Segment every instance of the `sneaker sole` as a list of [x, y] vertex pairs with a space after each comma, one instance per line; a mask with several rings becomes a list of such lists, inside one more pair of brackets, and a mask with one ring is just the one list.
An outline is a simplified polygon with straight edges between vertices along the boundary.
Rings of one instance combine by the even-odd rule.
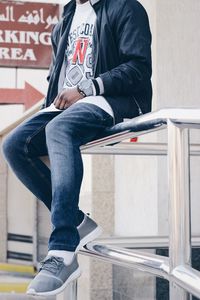
[[68, 284], [70, 283], [79, 277], [80, 277], [81, 273], [81, 271], [79, 267], [74, 273], [70, 275], [70, 276], [63, 285], [59, 288], [55, 290], [47, 292], [37, 292], [39, 293], [32, 291], [27, 291], [26, 293], [27, 295], [38, 296], [51, 296], [59, 294], [64, 291]]
[[91, 242], [97, 238], [101, 235], [103, 231], [101, 227], [99, 226], [96, 228], [82, 239], [81, 240], [75, 251], [76, 252], [77, 252], [84, 247], [87, 243]]

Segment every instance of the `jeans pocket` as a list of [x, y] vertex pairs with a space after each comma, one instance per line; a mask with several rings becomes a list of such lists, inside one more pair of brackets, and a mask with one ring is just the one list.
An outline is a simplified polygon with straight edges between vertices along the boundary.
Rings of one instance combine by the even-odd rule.
[[114, 119], [111, 115], [101, 108], [95, 105], [93, 105], [95, 107], [92, 110], [93, 113], [97, 119], [103, 123], [105, 123], [105, 126], [113, 126], [114, 124]]
[[32, 152], [30, 148], [31, 143], [34, 138], [35, 137], [40, 134], [42, 130], [45, 130], [45, 128], [49, 121], [46, 121], [45, 123], [38, 128], [31, 134], [27, 137], [24, 145], [24, 152], [26, 155], [31, 153]]

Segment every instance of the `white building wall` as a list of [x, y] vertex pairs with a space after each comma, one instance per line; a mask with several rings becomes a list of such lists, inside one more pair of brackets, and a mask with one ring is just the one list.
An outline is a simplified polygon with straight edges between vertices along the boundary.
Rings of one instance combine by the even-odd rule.
[[[153, 109], [157, 109], [167, 107], [199, 107], [200, 81], [199, 71], [200, 67], [200, 59], [199, 55], [200, 51], [200, 30], [199, 32], [200, 22], [199, 16], [200, 10], [200, 2], [196, 0], [189, 1], [185, 0], [181, 1], [176, 0], [156, 1], [141, 0], [148, 13], [150, 21], [153, 39], [152, 43], [153, 65]], [[167, 181], [167, 158], [128, 157], [126, 158], [116, 157], [115, 172], [115, 176], [116, 214], [115, 212], [116, 233], [127, 235], [140, 235], [168, 234], [168, 204]], [[200, 234], [199, 217], [199, 199], [198, 192], [200, 169], [199, 158], [191, 158], [191, 164], [192, 202], [193, 234]], [[155, 140], [163, 142], [168, 138], [166, 132], [162, 132], [157, 135], [149, 136], [148, 141]], [[199, 142], [200, 138], [199, 131], [195, 129], [191, 134], [192, 142]], [[138, 139], [141, 141], [146, 141], [146, 137]], [[141, 175], [140, 180], [137, 175]]]
[[[115, 234], [125, 236], [139, 236], [156, 235], [158, 230], [158, 225], [157, 196], [158, 192], [157, 181], [157, 157], [125, 156], [116, 156], [115, 159]], [[141, 3], [147, 11], [149, 17], [152, 35], [152, 52], [153, 74], [152, 79], [154, 91], [153, 100], [153, 109], [156, 109], [157, 103], [157, 95], [156, 91], [157, 81], [157, 72], [155, 71], [157, 66], [157, 38], [156, 34], [157, 30], [156, 13], [156, 1], [142, 0]], [[152, 134], [147, 136], [139, 137], [139, 142], [153, 142], [157, 140], [157, 134]]]
[[[200, 103], [199, 97], [200, 91], [200, 78], [199, 74], [200, 66], [200, 33], [199, 29], [200, 25], [200, 2], [197, 0], [186, 1], [172, 0], [140, 0], [146, 9], [149, 15], [153, 40], [152, 46], [153, 62], [153, 109], [158, 109], [166, 107], [199, 107]], [[115, 233], [123, 236], [154, 235], [168, 235], [168, 203], [167, 158], [139, 157], [115, 157]], [[192, 211], [192, 234], [200, 236], [199, 215], [200, 208], [199, 193], [200, 163], [200, 157], [191, 157], [191, 189]], [[149, 287], [147, 296], [143, 290], [142, 285], [148, 286], [148, 278], [145, 283], [141, 280], [138, 284], [138, 289], [141, 299], [154, 299], [154, 291]], [[167, 135], [164, 131], [154, 136], [150, 135], [148, 141], [167, 142]], [[200, 143], [199, 129], [191, 131], [191, 141], [194, 143]], [[146, 137], [138, 139], [140, 141], [146, 141]]]
[[[200, 2], [196, 0], [187, 1], [187, 0], [180, 1], [176, 0], [170, 0], [166, 1], [157, 1], [156, 11], [157, 9], [157, 54], [156, 56], [157, 66], [156, 70], [157, 74], [157, 107], [200, 107], [200, 78], [199, 74], [200, 64], [200, 33], [199, 29], [200, 25]], [[159, 234], [168, 234], [168, 216], [167, 212], [168, 208], [167, 181], [166, 174], [167, 170], [166, 165], [166, 159], [160, 158], [158, 161], [158, 216]], [[192, 230], [193, 234], [200, 234], [199, 217], [199, 192], [200, 164], [199, 156], [191, 159], [192, 215]], [[200, 135], [198, 130], [193, 130], [191, 136], [191, 142], [200, 142]], [[162, 142], [166, 140], [166, 135], [160, 133], [159, 138]]]

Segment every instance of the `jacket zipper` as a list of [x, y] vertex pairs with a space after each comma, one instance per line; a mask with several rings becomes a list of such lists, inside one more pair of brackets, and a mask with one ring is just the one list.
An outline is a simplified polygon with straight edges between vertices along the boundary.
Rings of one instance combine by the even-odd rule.
[[[96, 48], [95, 63], [94, 62], [93, 74], [94, 78], [96, 76], [96, 72], [98, 60], [99, 54], [99, 39], [97, 29], [97, 21], [94, 28], [95, 32], [93, 33], [95, 34], [97, 43]], [[94, 53], [93, 51], [93, 55], [94, 57]]]
[[[94, 33], [96, 36], [97, 45], [96, 48], [96, 54], [94, 66], [93, 71], [93, 75], [95, 79], [96, 75], [96, 72], [97, 66], [99, 55], [99, 38], [97, 28], [97, 21], [94, 28], [94, 31], [95, 29]], [[115, 125], [116, 124], [115, 119], [114, 113], [112, 109], [113, 115], [113, 125]], [[110, 105], [111, 109], [113, 108]], [[93, 50], [93, 54], [94, 56], [94, 52]]]
[[138, 102], [133, 95], [133, 98], [135, 102], [138, 109], [139, 116], [142, 115], [143, 115], [143, 113], [140, 106]]

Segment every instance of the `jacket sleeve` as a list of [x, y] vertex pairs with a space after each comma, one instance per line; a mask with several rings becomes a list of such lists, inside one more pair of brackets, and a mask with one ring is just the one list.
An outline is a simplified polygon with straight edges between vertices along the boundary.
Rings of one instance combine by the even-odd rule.
[[150, 31], [148, 17], [142, 5], [133, 0], [130, 1], [126, 0], [118, 15], [114, 26], [115, 30], [114, 34], [116, 37], [117, 45], [119, 53], [119, 64], [117, 67], [99, 75], [103, 82], [105, 95], [131, 95], [144, 88], [148, 81], [149, 84], [151, 76], [151, 33]]
[[57, 30], [55, 25], [52, 30], [51, 37], [51, 38], [52, 54], [50, 67], [49, 68], [49, 72], [47, 78], [47, 80], [48, 82], [52, 73], [53, 68], [55, 63], [55, 59], [57, 51], [57, 44], [56, 40]]
[[[58, 35], [58, 28], [56, 24], [52, 29], [51, 38], [52, 53], [51, 58], [51, 63], [49, 67], [49, 72], [46, 79], [47, 79], [48, 83], [50, 79], [50, 77], [51, 77], [55, 62], [56, 55], [57, 51], [57, 46], [58, 42], [56, 38]], [[46, 99], [45, 97], [43, 104], [42, 103], [41, 109], [45, 108], [46, 106]]]

